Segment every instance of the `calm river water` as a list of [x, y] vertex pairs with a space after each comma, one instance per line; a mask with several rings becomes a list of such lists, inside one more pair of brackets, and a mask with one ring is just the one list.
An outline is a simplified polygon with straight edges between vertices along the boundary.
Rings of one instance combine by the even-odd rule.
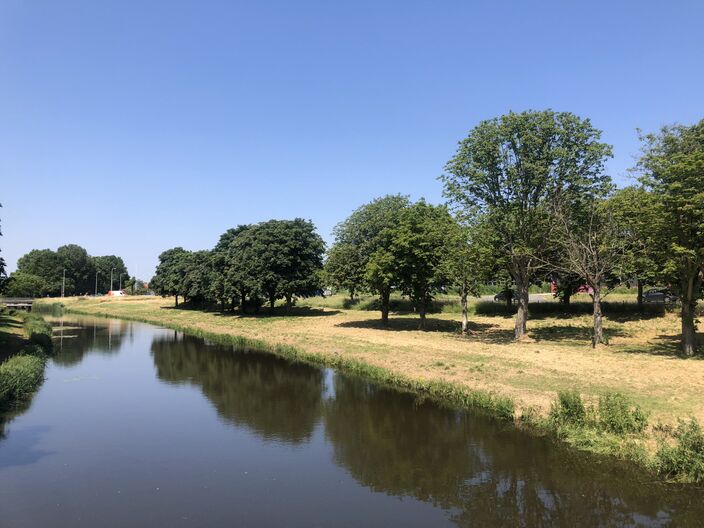
[[477, 415], [453, 411], [350, 376], [285, 361], [266, 354], [211, 344], [173, 331], [142, 324], [71, 316], [53, 323], [64, 327], [56, 343], [57, 355], [48, 365], [45, 383], [30, 404], [0, 426], [0, 527], [358, 526], [702, 526], [704, 522], [704, 494], [701, 490], [658, 484], [631, 467], [570, 452]]

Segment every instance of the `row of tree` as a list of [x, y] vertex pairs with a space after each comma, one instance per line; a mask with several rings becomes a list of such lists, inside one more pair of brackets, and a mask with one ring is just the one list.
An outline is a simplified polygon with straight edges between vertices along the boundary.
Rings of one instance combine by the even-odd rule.
[[21, 257], [17, 263], [17, 270], [10, 275], [3, 287], [4, 295], [15, 297], [36, 297], [65, 295], [104, 294], [112, 288], [134, 284], [122, 259], [114, 255], [102, 256], [90, 256], [86, 250], [79, 245], [69, 244], [60, 247], [55, 251], [49, 249], [33, 250]]
[[321, 275], [325, 245], [312, 223], [302, 219], [289, 220], [273, 220], [251, 225], [242, 225], [224, 232], [214, 249], [194, 252], [178, 247], [164, 251], [159, 257], [159, 263], [150, 286], [156, 294], [174, 296], [177, 307], [180, 297], [195, 304], [218, 303], [222, 309], [240, 307], [245, 311], [249, 309], [257, 312], [265, 302], [272, 310], [277, 300], [285, 300], [287, 306], [291, 306], [296, 298], [319, 294], [322, 286]]
[[601, 141], [601, 132], [576, 115], [549, 111], [514, 113], [479, 123], [460, 144], [441, 178], [452, 215], [443, 207], [429, 205], [422, 201], [412, 204], [403, 196], [386, 196], [361, 207], [335, 229], [335, 242], [328, 253], [326, 276], [335, 287], [347, 289], [353, 298], [358, 290], [379, 294], [383, 323], [388, 322], [389, 294], [396, 290], [412, 298], [423, 323], [432, 294], [455, 287], [463, 304], [463, 330], [467, 329], [466, 300], [483, 280], [502, 276], [516, 291], [515, 337], [520, 340], [526, 336], [530, 284], [556, 279], [565, 302], [578, 286], [587, 283], [592, 293], [594, 309], [593, 345], [605, 342], [602, 326], [602, 298], [611, 286], [629, 280], [636, 280], [641, 303], [643, 284], [670, 284], [682, 300], [682, 351], [689, 356], [697, 352], [695, 306], [703, 294], [704, 258], [704, 121], [692, 126], [665, 127], [657, 134], [643, 135], [643, 154], [635, 170], [639, 173], [639, 184], [617, 191], [603, 168], [613, 149]]

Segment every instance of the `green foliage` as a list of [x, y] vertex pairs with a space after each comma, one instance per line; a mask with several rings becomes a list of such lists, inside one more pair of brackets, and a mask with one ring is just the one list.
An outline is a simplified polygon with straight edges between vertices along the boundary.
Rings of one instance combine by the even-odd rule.
[[350, 243], [344, 242], [340, 242], [333, 245], [328, 252], [324, 267], [324, 279], [326, 284], [334, 288], [348, 291], [351, 299], [363, 289], [364, 285], [364, 267], [360, 265], [363, 259], [359, 254], [360, 248]]
[[641, 433], [645, 428], [647, 424], [647, 416], [638, 405], [633, 405], [623, 394], [617, 393], [608, 393], [599, 398], [598, 418], [600, 427], [608, 431], [618, 435], [623, 435], [629, 433]]
[[665, 228], [661, 235], [666, 259], [663, 270], [666, 276], [670, 276], [681, 297], [683, 329], [682, 338], [682, 352], [687, 355], [697, 354], [695, 315], [697, 300], [704, 296], [703, 280], [704, 276], [704, 120], [692, 126], [676, 125], [662, 128], [658, 134], [649, 134], [641, 137], [644, 144], [643, 151], [638, 167], [643, 173], [641, 181], [653, 194], [660, 203]]
[[692, 419], [688, 422], [680, 420], [674, 435], [676, 444], [672, 445], [662, 441], [656, 455], [655, 466], [658, 473], [670, 479], [681, 481], [700, 483], [704, 482], [704, 433], [696, 419]]
[[54, 292], [48, 282], [43, 277], [16, 270], [6, 282], [4, 293], [7, 297], [42, 297]]
[[186, 293], [186, 288], [184, 282], [190, 261], [191, 257], [191, 253], [180, 247], [176, 247], [162, 252], [159, 256], [159, 262], [155, 274], [150, 283], [150, 286], [156, 294], [164, 296], [174, 296], [178, 306], [178, 296], [184, 297]]
[[551, 422], [556, 425], [574, 425], [581, 426], [586, 423], [587, 415], [586, 409], [579, 393], [575, 391], [561, 391], [551, 406], [550, 417]]
[[18, 260], [17, 271], [13, 273], [8, 281], [6, 294], [14, 296], [60, 296], [65, 272], [65, 296], [76, 295], [93, 294], [95, 290], [96, 272], [98, 280], [98, 293], [106, 293], [110, 286], [110, 270], [114, 267], [114, 280], [116, 288], [119, 280], [119, 274], [127, 275], [127, 270], [121, 258], [115, 256], [91, 257], [84, 248], [74, 244], [60, 246], [56, 251], [48, 249], [30, 251]]
[[527, 289], [539, 270], [545, 266], [545, 256], [551, 249], [548, 234], [551, 213], [558, 198], [570, 202], [584, 196], [604, 194], [610, 186], [610, 179], [602, 173], [605, 161], [611, 154], [611, 147], [599, 141], [601, 134], [588, 120], [583, 120], [572, 114], [548, 111], [513, 113], [479, 123], [460, 144], [457, 153], [447, 164], [442, 178], [445, 195], [463, 217], [471, 219], [480, 214], [485, 217], [493, 232], [489, 238], [494, 246], [498, 261], [506, 267], [518, 289], [519, 311], [516, 321], [516, 338], [525, 334], [525, 319], [527, 315]]
[[34, 393], [43, 380], [45, 363], [45, 358], [34, 355], [18, 355], [10, 358], [0, 365], [0, 407], [5, 407], [28, 398]]
[[[114, 255], [101, 256], [93, 257], [93, 262], [97, 276], [97, 291], [100, 295], [106, 293], [112, 289], [118, 289], [120, 282], [120, 276], [124, 277], [122, 283], [124, 288], [129, 277], [128, 271], [124, 263], [122, 258]], [[94, 282], [93, 286], [95, 289], [95, 277], [93, 277]]]

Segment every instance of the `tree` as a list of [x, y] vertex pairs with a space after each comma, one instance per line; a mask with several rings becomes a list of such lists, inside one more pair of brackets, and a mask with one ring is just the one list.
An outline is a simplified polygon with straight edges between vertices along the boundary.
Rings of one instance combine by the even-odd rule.
[[341, 242], [333, 245], [328, 252], [326, 261], [324, 266], [325, 278], [333, 288], [345, 290], [349, 292], [350, 300], [354, 301], [356, 295], [364, 286], [364, 268], [359, 265], [363, 258], [358, 253], [360, 248], [350, 243]]
[[447, 242], [453, 231], [454, 221], [444, 206], [433, 206], [421, 200], [400, 210], [397, 225], [386, 229], [392, 229], [390, 253], [393, 259], [398, 286], [402, 293], [410, 298], [420, 317], [420, 328], [425, 329], [426, 313], [433, 299], [433, 294], [441, 290], [447, 282], [444, 263], [447, 250]]
[[400, 212], [410, 204], [408, 197], [400, 195], [386, 195], [356, 209], [345, 221], [337, 225], [334, 231], [335, 240], [333, 248], [342, 246], [352, 260], [347, 264], [348, 269], [352, 269], [354, 274], [363, 276], [363, 288], [380, 297], [382, 324], [387, 325], [391, 290], [397, 286], [396, 264], [390, 249], [393, 236], [393, 229], [397, 225]]
[[162, 252], [159, 256], [159, 265], [157, 266], [155, 275], [151, 280], [150, 285], [154, 292], [163, 296], [175, 296], [175, 306], [178, 307], [178, 300], [179, 296], [185, 297], [186, 291], [184, 281], [190, 263], [191, 253], [181, 247], [177, 247]]
[[210, 298], [212, 275], [213, 271], [211, 255], [210, 251], [204, 250], [190, 253], [183, 279], [183, 295], [196, 305], [202, 305]]
[[66, 289], [66, 293], [77, 295], [93, 292], [94, 288], [95, 267], [92, 259], [86, 250], [81, 246], [74, 244], [68, 244], [58, 248], [56, 253], [62, 267], [61, 271], [65, 270], [66, 276], [71, 278], [73, 282], [73, 286], [71, 290]]
[[507, 268], [516, 285], [518, 300], [518, 309], [515, 321], [515, 338], [525, 337], [530, 283], [544, 266], [542, 255], [548, 250], [546, 234], [550, 224], [549, 214], [556, 197], [575, 199], [583, 195], [605, 193], [609, 186], [608, 178], [603, 175], [604, 162], [611, 154], [611, 147], [599, 141], [601, 134], [591, 123], [570, 113], [547, 110], [513, 113], [479, 123], [459, 145], [457, 154], [447, 163], [443, 177], [444, 193], [451, 203], [468, 216], [479, 212], [486, 217], [500, 243], [498, 250], [506, 259]]
[[246, 293], [241, 274], [242, 270], [240, 266], [245, 263], [239, 261], [238, 257], [237, 238], [251, 226], [241, 225], [235, 228], [228, 229], [221, 237], [211, 253], [211, 264], [212, 270], [210, 286], [210, 296], [220, 303], [223, 312], [226, 304], [230, 300], [233, 311], [239, 299], [242, 303], [243, 310]]
[[698, 299], [703, 298], [702, 285], [704, 273], [704, 120], [692, 126], [675, 125], [663, 127], [658, 134], [642, 135], [643, 151], [637, 167], [643, 172], [642, 183], [653, 192], [662, 205], [667, 244], [666, 261], [663, 271], [674, 278], [677, 290], [681, 297], [682, 352], [688, 356], [696, 355], [698, 349], [696, 335], [695, 310]]
[[638, 307], [643, 307], [643, 292], [644, 284], [654, 284], [662, 279], [662, 273], [665, 253], [662, 249], [666, 244], [662, 237], [668, 229], [664, 224], [665, 219], [659, 199], [655, 194], [640, 186], [630, 186], [618, 190], [610, 196], [606, 205], [617, 223], [621, 226], [624, 235], [629, 241], [629, 249], [624, 266], [624, 276], [636, 279]]
[[5, 286], [5, 294], [10, 297], [41, 297], [46, 295], [50, 290], [50, 286], [45, 279], [39, 276], [19, 271], [12, 273]]
[[551, 238], [554, 244], [561, 249], [562, 258], [556, 264], [557, 268], [569, 275], [581, 277], [590, 286], [593, 303], [593, 326], [592, 347], [607, 343], [603, 330], [603, 316], [601, 303], [609, 284], [614, 284], [623, 274], [629, 251], [629, 239], [624, 234], [624, 229], [614, 216], [608, 202], [602, 200], [594, 199], [578, 207], [573, 204], [560, 204], [555, 211], [556, 222]]
[[319, 272], [322, 268], [322, 258], [325, 248], [323, 240], [316, 232], [313, 223], [299, 218], [292, 220], [270, 220], [250, 227], [242, 231], [235, 239], [231, 247], [234, 260], [234, 267], [238, 269], [236, 282], [256, 298], [260, 295], [266, 298], [272, 311], [277, 299], [285, 299], [287, 307], [291, 306], [296, 296], [306, 297], [316, 294], [321, 288]]
[[[119, 284], [120, 275], [123, 275], [129, 279], [129, 274], [122, 258], [114, 255], [108, 255], [106, 256], [99, 256], [93, 257], [93, 263], [97, 277], [97, 289], [98, 293], [105, 293], [113, 289], [115, 284]], [[113, 279], [111, 283], [111, 278]]]
[[455, 222], [447, 238], [443, 262], [444, 272], [450, 286], [454, 286], [459, 292], [462, 314], [462, 333], [466, 334], [468, 330], [468, 296], [479, 296], [481, 283], [489, 277], [494, 268], [492, 245], [489, 239], [491, 231], [487, 227], [480, 219], [473, 219], [465, 223]]
[[[53, 296], [60, 294], [62, 285], [63, 265], [56, 252], [49, 249], [39, 250], [35, 249], [29, 252], [18, 259], [17, 264], [17, 271], [42, 278], [46, 284], [45, 294]], [[69, 287], [66, 291], [72, 291], [72, 279], [70, 274], [67, 274], [68, 278], [67, 283]]]

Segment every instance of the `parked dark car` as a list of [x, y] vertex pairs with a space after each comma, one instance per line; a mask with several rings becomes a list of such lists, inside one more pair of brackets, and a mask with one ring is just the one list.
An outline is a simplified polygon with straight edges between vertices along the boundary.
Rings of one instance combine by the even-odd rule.
[[672, 293], [672, 291], [666, 288], [654, 288], [649, 290], [643, 294], [643, 301], [649, 303], [663, 303], [668, 304], [673, 303], [677, 301], [677, 296]]
[[506, 302], [507, 298], [507, 294], [508, 296], [510, 294], [512, 298], [512, 302], [517, 302], [517, 296], [515, 291], [509, 290], [503, 290], [495, 295], [494, 298], [494, 302]]

